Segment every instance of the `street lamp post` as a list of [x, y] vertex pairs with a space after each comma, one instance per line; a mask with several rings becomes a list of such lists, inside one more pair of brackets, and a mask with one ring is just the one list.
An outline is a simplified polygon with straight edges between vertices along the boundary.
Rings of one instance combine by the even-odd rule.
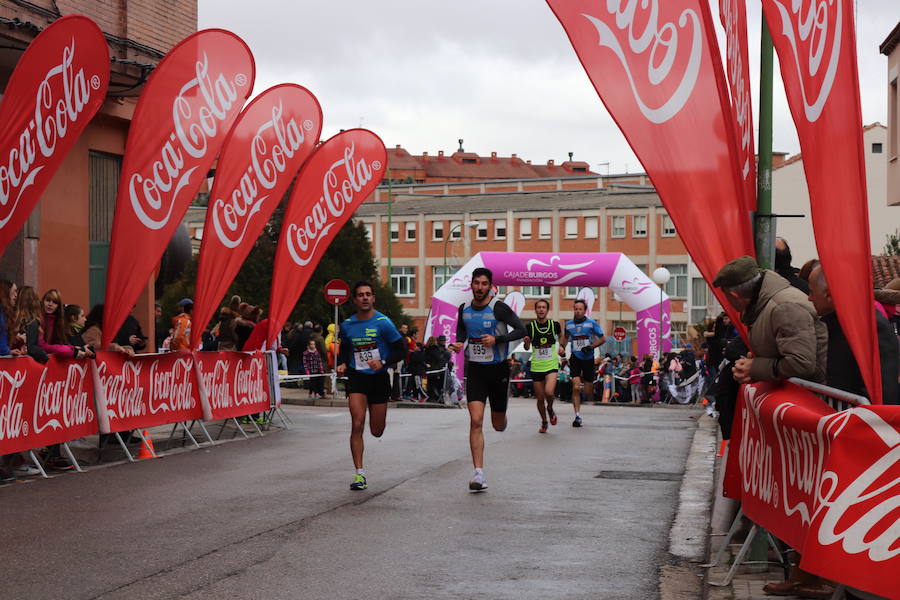
[[446, 237], [443, 250], [443, 258], [444, 276], [447, 277], [447, 250], [449, 241], [451, 240], [453, 231], [464, 226], [469, 227], [477, 227], [480, 223], [477, 221], [467, 221], [462, 223], [458, 223], [449, 230]]
[[670, 279], [671, 275], [668, 269], [664, 267], [659, 267], [652, 273], [652, 280], [660, 286], [660, 310], [659, 325], [658, 348], [657, 350], [658, 360], [661, 364], [662, 355], [663, 335], [663, 302], [664, 286]]

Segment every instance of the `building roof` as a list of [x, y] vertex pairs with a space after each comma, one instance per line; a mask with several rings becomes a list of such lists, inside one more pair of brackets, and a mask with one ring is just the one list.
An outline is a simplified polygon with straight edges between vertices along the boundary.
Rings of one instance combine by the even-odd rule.
[[900, 41], [900, 22], [897, 24], [882, 43], [879, 48], [880, 52], [885, 55], [890, 55], [893, 51]]
[[[548, 211], [557, 208], [565, 210], [588, 210], [602, 207], [615, 208], [625, 208], [655, 206], [662, 206], [661, 202], [656, 194], [645, 190], [611, 192], [607, 190], [591, 190], [526, 192], [466, 195], [460, 194], [428, 196], [417, 195], [409, 196], [400, 195], [395, 197], [392, 207], [392, 215], [487, 213], [494, 213], [508, 210], [523, 211]], [[369, 202], [361, 205], [354, 216], [359, 217], [387, 215], [389, 202]]]
[[875, 288], [882, 288], [888, 283], [896, 278], [900, 278], [900, 256], [893, 256], [881, 255], [872, 257], [873, 273], [873, 283]]
[[388, 162], [391, 169], [397, 171], [406, 171], [411, 170], [422, 171], [426, 180], [435, 179], [485, 180], [494, 179], [528, 179], [546, 177], [559, 177], [599, 175], [591, 171], [587, 162], [579, 161], [567, 161], [557, 164], [553, 160], [549, 160], [546, 165], [531, 164], [514, 154], [508, 157], [502, 157], [493, 152], [488, 156], [481, 156], [476, 153], [460, 151], [447, 155], [441, 150], [436, 156], [425, 153], [421, 155], [413, 155], [399, 145], [388, 149]]
[[[784, 167], [797, 162], [802, 161], [802, 153], [798, 153], [772, 167], [773, 170], [777, 170]], [[879, 127], [886, 130], [888, 128], [879, 122], [875, 122], [861, 128], [863, 133], [875, 128]]]

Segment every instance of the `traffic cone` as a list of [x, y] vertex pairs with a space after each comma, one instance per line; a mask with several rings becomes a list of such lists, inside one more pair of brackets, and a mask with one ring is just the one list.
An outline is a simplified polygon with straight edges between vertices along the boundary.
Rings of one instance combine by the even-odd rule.
[[143, 440], [140, 445], [140, 450], [137, 458], [138, 460], [154, 458], [155, 450], [149, 430], [144, 429], [142, 433]]
[[716, 453], [716, 457], [723, 457], [728, 444], [728, 440], [722, 440], [720, 444], [719, 450], [717, 454]]

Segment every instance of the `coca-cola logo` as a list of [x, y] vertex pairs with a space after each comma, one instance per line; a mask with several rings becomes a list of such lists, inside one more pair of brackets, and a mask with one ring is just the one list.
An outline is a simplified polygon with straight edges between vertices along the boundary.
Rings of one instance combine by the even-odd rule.
[[703, 32], [699, 15], [693, 9], [683, 9], [673, 21], [660, 22], [660, 0], [608, 0], [597, 4], [605, 7], [605, 15], [584, 15], [595, 27], [599, 36], [598, 45], [610, 50], [624, 69], [627, 81], [639, 110], [651, 122], [657, 124], [665, 123], [679, 113], [693, 92], [698, 78], [703, 52]]
[[741, 154], [743, 159], [742, 170], [742, 178], [746, 179], [750, 173], [750, 162], [753, 158], [750, 154], [752, 139], [751, 112], [752, 108], [749, 83], [745, 78], [746, 67], [741, 43], [746, 37], [746, 22], [740, 18], [742, 15], [741, 6], [737, 3], [745, 0], [720, 0], [720, 7], [721, 20], [725, 29], [726, 37], [726, 50], [727, 70], [735, 116], [740, 133]]
[[264, 362], [261, 357], [250, 359], [248, 368], [237, 369], [234, 373], [233, 380], [234, 398], [236, 406], [245, 405], [252, 405], [261, 403], [265, 401], [267, 397], [266, 391], [267, 385]]
[[780, 32], [773, 26], [771, 35], [782, 35], [788, 43], [790, 56], [779, 55], [782, 64], [796, 71], [806, 119], [813, 123], [819, 118], [830, 95], [836, 76], [844, 33], [843, 11], [843, 0], [771, 0], [779, 13], [781, 24]]
[[189, 358], [180, 358], [171, 362], [167, 361], [155, 360], [151, 362], [149, 372], [149, 391], [148, 402], [150, 413], [155, 414], [162, 412], [174, 412], [192, 409], [196, 406], [194, 396], [194, 388], [191, 376], [194, 362]]
[[[220, 135], [220, 126], [230, 118], [230, 112], [238, 100], [238, 89], [248, 85], [247, 76], [240, 72], [229, 77], [224, 73], [210, 73], [209, 59], [205, 51], [195, 65], [194, 76], [183, 84], [171, 107], [172, 127], [155, 160], [149, 163], [148, 172], [132, 172], [128, 177], [129, 199], [136, 216], [143, 225], [152, 230], [157, 230], [166, 226], [179, 199], [179, 195], [184, 188], [193, 189], [190, 183], [198, 168], [197, 162], [207, 156], [209, 140]], [[205, 173], [198, 173], [197, 177], [205, 177]]]
[[74, 363], [67, 366], [64, 379], [49, 380], [50, 369], [45, 369], [42, 373], [34, 406], [33, 421], [35, 434], [39, 434], [46, 429], [60, 430], [94, 421], [94, 413], [90, 406], [89, 392], [85, 389], [87, 367], [85, 363]]
[[73, 37], [68, 45], [63, 49], [58, 62], [47, 71], [36, 90], [33, 116], [17, 137], [12, 139], [12, 146], [2, 152], [6, 159], [0, 167], [0, 228], [4, 227], [13, 216], [24, 194], [35, 182], [38, 175], [46, 167], [40, 163], [54, 156], [61, 141], [74, 131], [76, 136], [79, 129], [73, 126], [80, 119], [91, 99], [91, 94], [101, 88], [102, 82], [98, 75], [87, 76], [82, 67], [76, 67], [76, 41]]
[[305, 266], [312, 261], [320, 244], [327, 243], [330, 231], [357, 199], [367, 184], [373, 180], [374, 172], [381, 170], [382, 166], [380, 161], [370, 161], [364, 156], [357, 159], [355, 155], [355, 143], [344, 147], [342, 158], [332, 163], [322, 178], [322, 194], [306, 215], [289, 224], [286, 231], [285, 242], [291, 257], [298, 266]]
[[228, 377], [231, 365], [231, 363], [225, 360], [216, 360], [211, 371], [201, 372], [202, 381], [212, 409], [219, 409], [230, 408], [233, 404], [232, 387]]
[[271, 118], [260, 126], [252, 140], [247, 164], [236, 189], [231, 190], [227, 199], [216, 198], [211, 206], [213, 227], [219, 241], [227, 248], [234, 248], [241, 244], [253, 216], [261, 210], [263, 203], [270, 198], [265, 192], [276, 187], [281, 177], [293, 177], [294, 173], [287, 169], [290, 160], [300, 148], [305, 139], [305, 133], [315, 128], [311, 120], [304, 120], [301, 125], [292, 117], [285, 122], [284, 107], [280, 102], [271, 108]]
[[20, 392], [26, 380], [27, 373], [23, 371], [1, 370], [0, 375], [0, 440], [6, 440], [29, 436], [29, 425], [23, 417], [23, 401], [19, 399]]
[[146, 411], [146, 406], [144, 402], [144, 388], [140, 380], [143, 363], [136, 361], [123, 361], [120, 374], [107, 374], [111, 367], [107, 361], [98, 361], [98, 373], [100, 381], [106, 396], [106, 412], [110, 418], [123, 420], [144, 415]]

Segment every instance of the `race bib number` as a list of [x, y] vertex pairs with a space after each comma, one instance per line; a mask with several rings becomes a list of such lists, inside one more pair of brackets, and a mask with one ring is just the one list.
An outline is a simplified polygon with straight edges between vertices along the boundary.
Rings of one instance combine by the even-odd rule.
[[370, 368], [367, 361], [374, 360], [381, 360], [380, 353], [377, 348], [372, 348], [354, 352], [355, 364], [355, 369], [358, 371]]
[[552, 347], [545, 347], [535, 348], [534, 359], [540, 361], [553, 359], [553, 352], [554, 348]]
[[590, 345], [590, 339], [586, 337], [577, 337], [572, 339], [572, 345], [573, 351], [577, 352], [581, 351]]
[[493, 357], [493, 352], [480, 341], [470, 341], [468, 347], [468, 356], [470, 361], [480, 363], [486, 363], [491, 361]]

